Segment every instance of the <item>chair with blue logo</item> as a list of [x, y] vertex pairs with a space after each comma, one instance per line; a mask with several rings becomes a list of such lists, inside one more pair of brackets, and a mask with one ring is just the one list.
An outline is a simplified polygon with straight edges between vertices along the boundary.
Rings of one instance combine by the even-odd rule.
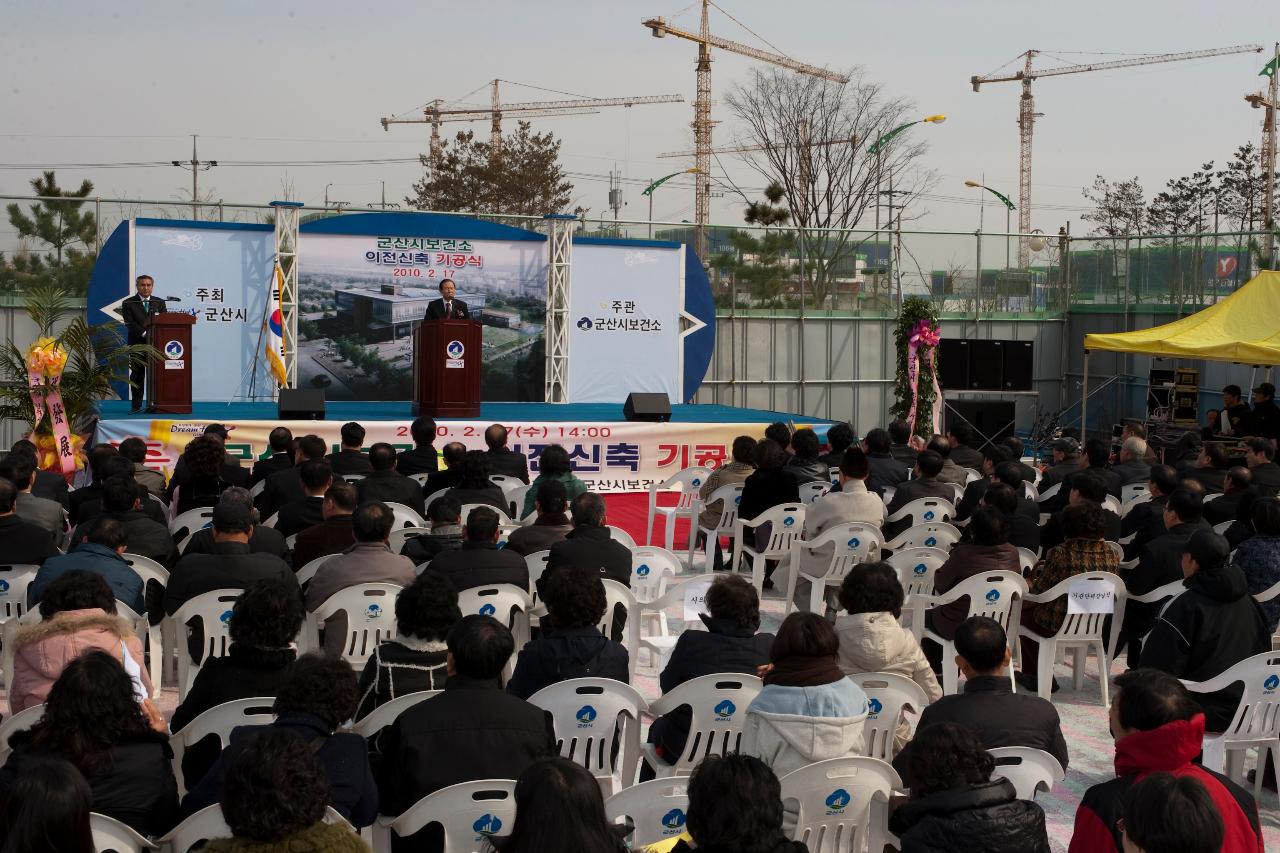
[[846, 851], [883, 850], [885, 841], [878, 829], [884, 825], [883, 818], [891, 792], [902, 787], [901, 779], [891, 765], [876, 758], [854, 756], [820, 761], [789, 773], [780, 780], [782, 801], [789, 814], [799, 811], [793, 839], [805, 844], [811, 853], [842, 853]]
[[[713, 469], [703, 466], [693, 466], [679, 471], [661, 483], [651, 484], [648, 488], [648, 513], [644, 539], [647, 544], [653, 545], [652, 530], [655, 518], [660, 515], [664, 520], [664, 537], [660, 544], [669, 549], [674, 549], [675, 526], [678, 519], [688, 520], [692, 529], [697, 519], [699, 490]], [[659, 492], [677, 492], [677, 501], [674, 506], [660, 506], [658, 502]]]
[[274, 720], [273, 697], [250, 697], [225, 702], [202, 712], [181, 729], [170, 736], [169, 742], [174, 752], [172, 762], [179, 797], [185, 795], [188, 790], [182, 767], [185, 750], [209, 736], [217, 737], [220, 750], [227, 745], [232, 730], [238, 726], [268, 725]]
[[508, 626], [512, 632], [515, 642], [515, 650], [517, 654], [530, 637], [529, 613], [533, 608], [532, 599], [526, 590], [511, 584], [495, 584], [460, 591], [458, 595], [458, 606], [463, 616], [472, 614], [489, 615]]
[[[230, 643], [229, 623], [234, 602], [244, 592], [239, 589], [218, 589], [189, 598], [169, 619], [172, 623], [173, 636], [180, 638], [175, 644], [178, 659], [177, 677], [180, 703], [185, 698], [203, 662], [211, 658], [227, 656]], [[192, 622], [196, 622], [202, 638], [199, 661], [192, 659], [188, 643]]]
[[623, 528], [613, 525], [607, 525], [606, 529], [609, 533], [611, 539], [624, 545], [629, 549], [637, 548], [637, 544], [633, 537]]
[[895, 735], [905, 709], [909, 708], [916, 714], [920, 714], [930, 702], [923, 688], [912, 679], [895, 673], [876, 672], [851, 674], [848, 678], [863, 689], [869, 700], [868, 714], [863, 730], [865, 755], [888, 762], [893, 760], [895, 753]]
[[[11, 621], [15, 624], [27, 611], [26, 604], [28, 588], [40, 567], [32, 564], [2, 564], [0, 568], [0, 630], [7, 635], [11, 629], [4, 627]], [[3, 644], [4, 653], [2, 667], [6, 683], [10, 677], [12, 666], [12, 643], [6, 635]]]
[[[704, 571], [710, 571], [713, 566], [713, 557], [716, 545], [720, 538], [733, 536], [744, 484], [737, 483], [719, 487], [707, 497], [705, 501], [699, 500], [698, 512], [694, 517], [698, 527], [697, 533], [705, 537], [705, 550]], [[705, 527], [697, 520], [705, 506], [718, 502], [721, 507], [720, 517], [714, 529]], [[693, 552], [697, 537], [691, 537], [689, 545], [689, 567], [693, 569]]]
[[341, 612], [346, 614], [346, 636], [343, 642], [341, 657], [348, 661], [357, 672], [362, 671], [378, 644], [397, 635], [394, 613], [395, 598], [404, 587], [388, 583], [365, 583], [348, 587], [333, 594], [308, 616], [310, 648], [320, 648], [319, 629], [326, 621]]
[[386, 505], [393, 511], [393, 529], [416, 528], [423, 528], [428, 526], [425, 519], [409, 506], [395, 502], [386, 502]]
[[[810, 594], [807, 612], [822, 613], [827, 589], [833, 586], [838, 587], [851, 569], [857, 564], [879, 558], [882, 539], [880, 529], [874, 525], [861, 522], [847, 522], [833, 526], [811, 541], [797, 538], [792, 541], [792, 554], [784, 614], [789, 614], [794, 608], [794, 598], [798, 579], [801, 575], [810, 582]], [[830, 550], [824, 570], [819, 574], [812, 575], [801, 570], [805, 550], [819, 559], [821, 550]]]
[[671, 839], [685, 832], [688, 803], [687, 789], [682, 779], [654, 779], [625, 789], [609, 797], [605, 803], [606, 816], [612, 823], [627, 823], [632, 829], [628, 840], [630, 849], [639, 850], [662, 841]]
[[[1007, 571], [992, 571], [972, 576], [962, 581], [945, 594], [933, 597], [929, 603], [931, 607], [939, 607], [967, 597], [969, 604], [967, 617], [982, 616], [996, 620], [1004, 628], [1011, 651], [1018, 641], [1017, 637], [1021, 604], [1027, 593], [1027, 584], [1019, 573]], [[956, 655], [954, 642], [937, 634], [925, 626], [923, 636], [943, 646], [942, 664], [944, 693], [950, 696], [959, 690], [959, 671], [954, 659]], [[1012, 666], [1010, 672], [1011, 689], [1015, 689]]]
[[799, 486], [800, 501], [806, 505], [810, 505], [829, 492], [832, 488], [831, 484], [824, 481], [805, 483]]
[[1241, 661], [1216, 677], [1202, 682], [1183, 682], [1192, 693], [1209, 693], [1221, 690], [1235, 683], [1243, 682], [1243, 694], [1231, 722], [1221, 734], [1205, 734], [1203, 745], [1203, 766], [1222, 773], [1242, 785], [1248, 785], [1244, 770], [1246, 751], [1257, 749], [1257, 766], [1254, 783], [1254, 798], [1260, 798], [1268, 756], [1280, 773], [1280, 652], [1265, 652]]
[[1051, 637], [1044, 637], [1020, 625], [1019, 634], [1037, 642], [1037, 661], [1020, 661], [1024, 670], [1029, 666], [1036, 666], [1038, 693], [1041, 698], [1050, 700], [1054, 666], [1060, 651], [1070, 651], [1072, 655], [1074, 689], [1080, 690], [1083, 683], [1085, 663], [1090, 647], [1094, 649], [1097, 659], [1103, 707], [1109, 707], [1109, 674], [1108, 638], [1102, 634], [1110, 617], [1114, 634], [1122, 623], [1127, 590], [1124, 582], [1118, 575], [1107, 572], [1087, 572], [1069, 577], [1043, 593], [1025, 595], [1023, 603], [1044, 604], [1074, 593], [1111, 593], [1111, 611], [1092, 613], [1067, 613], [1057, 634]]
[[691, 712], [689, 731], [684, 750], [672, 765], [658, 758], [653, 744], [641, 744], [641, 750], [646, 762], [662, 778], [689, 775], [697, 764], [709, 754], [722, 755], [739, 750], [746, 709], [763, 688], [763, 682], [756, 676], [727, 673], [702, 676], [685, 682], [661, 697], [649, 707], [654, 717], [666, 714], [681, 706], [690, 706]]
[[[661, 669], [684, 631], [707, 630], [700, 618], [686, 619], [690, 610], [706, 613], [705, 596], [713, 578], [706, 576], [695, 576], [667, 586], [662, 595], [652, 601], [639, 603], [639, 647], [647, 653], [649, 662], [645, 668], [647, 673], [656, 675]], [[669, 625], [668, 610], [679, 608], [679, 628], [673, 632]]]
[[9, 717], [0, 723], [0, 766], [6, 761], [11, 751], [9, 744], [12, 737], [17, 733], [31, 729], [42, 718], [45, 707], [44, 703], [29, 707]]
[[575, 678], [543, 687], [529, 698], [529, 702], [551, 713], [560, 755], [581, 765], [596, 777], [606, 798], [634, 784], [639, 761], [641, 714], [648, 710], [648, 704], [635, 688], [612, 679], [596, 678]]
[[141, 853], [145, 851], [158, 849], [158, 845], [150, 841], [122, 822], [108, 816], [96, 813], [89, 813], [90, 827], [95, 851], [114, 851], [118, 853]]
[[934, 574], [948, 559], [948, 552], [944, 549], [929, 547], [914, 547], [904, 549], [891, 554], [886, 560], [897, 572], [906, 596], [899, 621], [902, 626], [910, 630], [918, 641], [922, 635], [924, 614], [929, 605], [929, 598], [934, 594]]
[[423, 798], [397, 817], [380, 816], [374, 825], [372, 848], [380, 853], [392, 850], [392, 835], [402, 838], [414, 834], [433, 823], [440, 826], [444, 837], [443, 850], [447, 853], [477, 853], [489, 849], [488, 842], [489, 837], [509, 834], [515, 818], [515, 781], [488, 779], [462, 783], [443, 788]]
[[[805, 506], [798, 503], [785, 503], [773, 507], [748, 520], [739, 516], [735, 521], [734, 538], [734, 557], [732, 563], [732, 571], [739, 571], [744, 555], [750, 559], [753, 583], [758, 595], [763, 596], [763, 585], [766, 560], [789, 561], [792, 554], [791, 542], [802, 535], [805, 518]], [[770, 524], [769, 538], [761, 549], [756, 547], [755, 530], [765, 524]], [[746, 541], [750, 530], [751, 542]]]
[[988, 751], [997, 762], [991, 779], [1003, 777], [1013, 785], [1018, 799], [1034, 800], [1037, 792], [1051, 793], [1055, 783], [1064, 782], [1067, 775], [1056, 758], [1043, 750], [1022, 746], [995, 747]]
[[923, 547], [936, 548], [949, 551], [951, 547], [959, 541], [961, 536], [960, 531], [952, 524], [945, 522], [931, 522], [913, 526], [897, 535], [894, 539], [884, 544], [885, 549], [896, 552], [903, 549]]
[[681, 575], [683, 567], [679, 557], [668, 549], [654, 546], [639, 546], [632, 550], [632, 562], [633, 568], [630, 587], [638, 602], [642, 603], [652, 601], [662, 595], [669, 579]]
[[886, 518], [886, 525], [909, 518], [911, 527], [948, 521], [955, 516], [955, 508], [953, 502], [940, 498], [929, 497], [911, 500]]
[[186, 511], [180, 514], [169, 523], [169, 530], [175, 542], [182, 542], [195, 532], [211, 525], [213, 511], [213, 507], [198, 507]]

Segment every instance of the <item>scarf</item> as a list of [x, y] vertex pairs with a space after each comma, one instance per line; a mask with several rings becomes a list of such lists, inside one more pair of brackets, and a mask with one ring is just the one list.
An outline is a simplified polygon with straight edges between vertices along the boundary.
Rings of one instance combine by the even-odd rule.
[[772, 685], [796, 687], [818, 686], [836, 682], [846, 677], [837, 664], [835, 658], [828, 658], [804, 656], [789, 656], [774, 662], [773, 668], [764, 676], [764, 685]]

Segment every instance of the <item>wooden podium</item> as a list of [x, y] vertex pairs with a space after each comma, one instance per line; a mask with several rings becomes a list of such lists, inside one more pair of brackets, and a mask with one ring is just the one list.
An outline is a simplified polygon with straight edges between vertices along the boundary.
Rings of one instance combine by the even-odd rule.
[[458, 418], [479, 416], [482, 345], [482, 329], [478, 322], [462, 319], [422, 321], [413, 332], [413, 392], [412, 413], [416, 416]]
[[192, 410], [192, 328], [197, 318], [189, 314], [166, 312], [155, 315], [152, 324], [151, 341], [161, 355], [149, 363], [149, 377], [148, 411], [170, 414], [190, 414]]

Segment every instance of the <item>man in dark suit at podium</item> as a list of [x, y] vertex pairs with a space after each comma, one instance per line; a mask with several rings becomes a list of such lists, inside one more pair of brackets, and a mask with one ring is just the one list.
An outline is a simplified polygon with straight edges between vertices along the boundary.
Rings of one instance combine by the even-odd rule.
[[470, 315], [468, 307], [465, 302], [456, 298], [456, 285], [452, 279], [446, 278], [440, 282], [439, 289], [442, 298], [429, 301], [424, 319], [429, 321], [443, 319], [469, 319]]
[[[123, 300], [121, 304], [121, 313], [127, 329], [127, 343], [131, 345], [155, 343], [151, 339], [152, 323], [154, 316], [165, 311], [165, 301], [152, 296], [154, 284], [152, 277], [145, 275], [139, 275], [136, 280], [136, 294]], [[130, 371], [131, 401], [131, 412], [138, 412], [142, 407], [147, 358], [137, 357], [132, 360]]]

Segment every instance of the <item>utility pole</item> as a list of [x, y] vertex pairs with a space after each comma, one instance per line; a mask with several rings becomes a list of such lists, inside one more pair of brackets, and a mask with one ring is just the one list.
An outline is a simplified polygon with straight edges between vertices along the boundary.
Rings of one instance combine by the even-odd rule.
[[616, 163], [615, 168], [609, 172], [610, 180], [610, 187], [608, 195], [608, 205], [613, 211], [615, 219], [615, 233], [619, 227], [618, 223], [620, 211], [622, 204], [622, 192], [620, 188], [620, 172], [616, 170]]
[[192, 201], [193, 219], [199, 219], [198, 175], [201, 170], [206, 171], [218, 165], [217, 160], [199, 161], [197, 147], [197, 135], [192, 134], [192, 152], [190, 161], [173, 160], [171, 165], [181, 168], [189, 168], [192, 173]]
[[[901, 276], [900, 270], [901, 260], [901, 212], [904, 205], [895, 205], [894, 197], [898, 195], [910, 195], [908, 191], [898, 191], [893, 188], [894, 173], [891, 168], [889, 178], [889, 190], [881, 190], [879, 194], [888, 196], [886, 226], [893, 231], [891, 250], [891, 275], [894, 283], [899, 307], [902, 301]], [[895, 209], [898, 213], [895, 220]]]

